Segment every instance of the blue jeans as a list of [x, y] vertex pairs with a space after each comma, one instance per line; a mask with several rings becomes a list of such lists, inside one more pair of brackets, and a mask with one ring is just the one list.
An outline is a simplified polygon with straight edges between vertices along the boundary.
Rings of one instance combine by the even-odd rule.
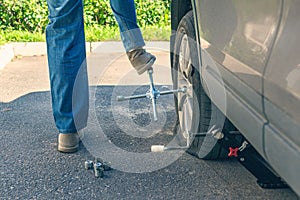
[[145, 46], [145, 45], [140, 29], [137, 24], [136, 14], [134, 0], [110, 0], [110, 4], [113, 12], [118, 23], [124, 48], [125, 48], [126, 52], [130, 51], [130, 50]]
[[[46, 29], [46, 37], [51, 90], [52, 102], [52, 107], [55, 123], [60, 133], [75, 133], [86, 127], [89, 107], [89, 96], [86, 57], [83, 12], [83, 5], [82, 0], [47, 0], [50, 21]], [[134, 48], [144, 46], [144, 42], [141, 34], [136, 22], [136, 14], [133, 0], [111, 0], [111, 5], [120, 29], [122, 39], [126, 52]]]

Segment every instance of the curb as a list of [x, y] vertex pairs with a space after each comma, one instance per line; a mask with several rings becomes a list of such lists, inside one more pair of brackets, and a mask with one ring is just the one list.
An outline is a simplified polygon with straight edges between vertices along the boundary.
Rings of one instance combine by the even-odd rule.
[[[47, 55], [47, 48], [45, 42], [14, 42], [16, 43], [11, 43], [0, 46], [0, 71], [4, 67], [16, 57], [19, 56], [40, 56]], [[108, 42], [86, 42], [86, 52], [89, 53], [113, 53], [111, 52], [118, 53], [125, 53], [124, 48], [121, 41], [110, 41]], [[170, 50], [169, 49], [169, 42], [159, 41], [153, 42], [146, 42], [146, 47], [150, 49], [158, 49], [166, 51]]]
[[7, 44], [3, 46], [0, 46], [0, 70], [11, 61], [14, 57], [13, 45], [11, 44]]
[[37, 56], [46, 55], [46, 46], [45, 42], [27, 42], [29, 43], [23, 42], [19, 42], [21, 43], [10, 43], [3, 46], [0, 46], [0, 69], [2, 69], [3, 68], [17, 56]]

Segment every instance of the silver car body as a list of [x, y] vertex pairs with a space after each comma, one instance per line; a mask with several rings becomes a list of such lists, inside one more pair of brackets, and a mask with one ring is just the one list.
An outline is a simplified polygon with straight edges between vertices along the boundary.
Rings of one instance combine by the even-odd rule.
[[[300, 196], [300, 38], [300, 1], [292, 0], [199, 0], [192, 0], [191, 3], [195, 19], [196, 36], [201, 48], [198, 49], [201, 66], [200, 70], [202, 74], [206, 72], [211, 74], [220, 73], [222, 77], [222, 84], [215, 78], [215, 84], [226, 89], [226, 110], [221, 109], [231, 121], [272, 167], [292, 188]], [[176, 17], [173, 10], [189, 1], [173, 1], [172, 19]], [[211, 99], [217, 106], [222, 104], [222, 100]], [[218, 72], [213, 70], [215, 66]], [[176, 16], [180, 18], [183, 14]], [[172, 26], [176, 29], [176, 24]]]

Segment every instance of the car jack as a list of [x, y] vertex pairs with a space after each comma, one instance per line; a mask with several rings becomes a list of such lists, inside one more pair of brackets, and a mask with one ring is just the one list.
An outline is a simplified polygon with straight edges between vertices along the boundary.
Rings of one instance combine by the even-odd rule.
[[237, 158], [240, 163], [257, 178], [257, 182], [259, 186], [265, 189], [269, 189], [288, 188], [288, 185], [279, 177], [275, 173], [260, 154], [256, 151], [252, 145], [245, 140], [240, 146], [240, 142], [235, 139], [234, 136], [229, 133], [224, 135], [225, 137], [218, 141], [224, 148], [229, 150], [228, 157], [233, 157]]
[[162, 92], [156, 89], [153, 80], [153, 69], [149, 70], [148, 71], [150, 82], [150, 89], [144, 94], [135, 95], [131, 96], [117, 96], [117, 101], [124, 101], [134, 99], [144, 98], [148, 98], [151, 99], [152, 103], [153, 113], [154, 117], [154, 121], [156, 121], [158, 120], [157, 116], [157, 112], [156, 103], [159, 97], [162, 95], [172, 94], [182, 92], [182, 93], [186, 93], [187, 92], [187, 88], [185, 87], [174, 90], [162, 91]]

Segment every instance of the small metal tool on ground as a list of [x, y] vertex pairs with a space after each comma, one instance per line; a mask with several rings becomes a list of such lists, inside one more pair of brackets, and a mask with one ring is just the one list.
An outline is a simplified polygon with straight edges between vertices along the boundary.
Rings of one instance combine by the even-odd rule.
[[97, 177], [103, 178], [104, 176], [104, 172], [107, 171], [113, 170], [112, 169], [109, 163], [102, 161], [102, 159], [100, 159], [96, 158], [94, 162], [90, 160], [86, 161], [85, 160], [84, 166], [86, 170], [90, 170], [93, 169], [95, 176], [95, 177], [99, 178]]
[[134, 99], [144, 98], [148, 97], [147, 98], [151, 99], [152, 103], [154, 119], [154, 121], [156, 121], [158, 120], [157, 116], [157, 112], [156, 103], [158, 98], [162, 95], [172, 94], [182, 92], [182, 93], [186, 93], [187, 92], [187, 88], [185, 87], [174, 90], [163, 91], [161, 92], [155, 88], [154, 82], [153, 79], [153, 70], [151, 69], [152, 70], [148, 70], [148, 73], [150, 81], [150, 89], [144, 94], [129, 96], [117, 96], [117, 101], [122, 101]]

